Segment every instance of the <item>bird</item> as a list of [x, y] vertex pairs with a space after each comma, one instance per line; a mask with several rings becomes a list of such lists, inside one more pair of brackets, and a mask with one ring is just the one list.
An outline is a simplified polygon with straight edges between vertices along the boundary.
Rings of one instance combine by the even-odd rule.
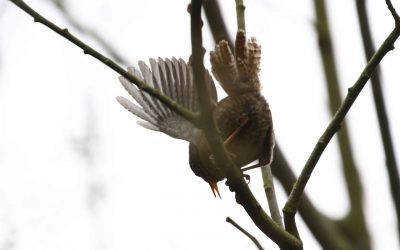
[[[261, 48], [254, 37], [247, 40], [245, 31], [239, 29], [236, 35], [234, 52], [232, 52], [227, 41], [221, 40], [210, 53], [211, 72], [228, 96], [218, 101], [216, 88], [212, 77], [208, 70], [205, 71], [205, 81], [210, 94], [211, 100], [215, 107], [213, 110], [217, 128], [227, 150], [236, 166], [243, 170], [270, 164], [273, 158], [273, 151], [275, 143], [272, 116], [269, 106], [261, 91], [261, 86], [259, 78], [261, 54]], [[138, 88], [121, 75], [120, 82], [136, 103], [122, 96], [115, 98], [123, 107], [141, 119], [136, 122], [143, 127], [152, 130], [161, 132], [174, 138], [189, 141], [189, 165], [194, 173], [208, 183], [215, 197], [217, 193], [221, 199], [217, 183], [226, 178], [226, 174], [216, 163], [203, 131], [182, 117], [153, 97]], [[150, 68], [143, 60], [138, 62], [139, 69], [132, 67], [128, 67], [128, 72], [141, 79], [188, 110], [195, 112], [199, 110], [198, 97], [194, 83], [191, 63], [174, 57], [170, 59], [149, 59]], [[248, 165], [258, 160], [255, 165], [248, 167]]]

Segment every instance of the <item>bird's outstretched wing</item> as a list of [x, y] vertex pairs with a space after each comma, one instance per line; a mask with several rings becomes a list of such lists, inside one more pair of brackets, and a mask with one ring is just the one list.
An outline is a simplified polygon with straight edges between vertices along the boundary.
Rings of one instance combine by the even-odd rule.
[[[182, 106], [191, 111], [198, 111], [198, 99], [193, 80], [192, 67], [183, 60], [174, 58], [164, 60], [158, 57], [158, 60], [150, 59], [150, 67], [143, 61], [138, 61], [139, 70], [133, 67], [128, 68], [129, 73], [143, 80], [152, 87], [156, 88]], [[123, 86], [136, 102], [136, 104], [123, 97], [118, 96], [117, 100], [122, 106], [135, 115], [142, 119], [136, 123], [148, 129], [162, 132], [170, 136], [175, 138], [193, 142], [195, 135], [200, 132], [194, 125], [177, 114], [158, 100], [141, 90], [131, 83], [125, 78], [121, 76], [119, 79]], [[206, 71], [206, 81], [209, 86], [212, 99], [217, 102], [217, 97], [214, 84], [210, 74]]]

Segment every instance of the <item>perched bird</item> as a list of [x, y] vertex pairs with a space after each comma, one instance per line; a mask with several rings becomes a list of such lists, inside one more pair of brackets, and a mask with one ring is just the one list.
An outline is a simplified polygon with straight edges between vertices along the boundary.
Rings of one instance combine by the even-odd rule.
[[[242, 168], [258, 159], [256, 166], [268, 165], [272, 160], [274, 141], [273, 125], [270, 109], [260, 90], [261, 85], [258, 76], [260, 69], [261, 48], [253, 37], [247, 41], [244, 31], [239, 30], [236, 37], [234, 54], [226, 41], [221, 41], [210, 54], [213, 75], [220, 84], [228, 96], [218, 101], [215, 87], [212, 78], [207, 71], [205, 78], [212, 100], [216, 105], [214, 115], [219, 133], [236, 166]], [[138, 124], [148, 129], [162, 132], [172, 137], [189, 141], [189, 160], [190, 166], [194, 173], [208, 182], [214, 194], [219, 194], [217, 183], [226, 177], [222, 170], [213, 162], [213, 156], [203, 132], [188, 121], [178, 115], [159, 101], [139, 89], [125, 78], [119, 77], [121, 83], [137, 104], [131, 102], [123, 97], [117, 97], [118, 102], [129, 111], [143, 120], [139, 120]], [[160, 59], [156, 60], [150, 58], [150, 69], [142, 60], [138, 63], [140, 71], [134, 68], [127, 68], [130, 73], [143, 80], [191, 111], [199, 111], [198, 98], [193, 81], [192, 66], [181, 59]]]

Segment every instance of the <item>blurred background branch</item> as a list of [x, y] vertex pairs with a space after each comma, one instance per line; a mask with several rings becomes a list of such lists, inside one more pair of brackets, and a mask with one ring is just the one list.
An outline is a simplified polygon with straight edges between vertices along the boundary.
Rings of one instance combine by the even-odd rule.
[[[349, 235], [349, 240], [354, 241], [354, 245], [366, 250], [371, 248], [369, 234], [366, 226], [363, 205], [363, 188], [361, 182], [359, 173], [354, 158], [347, 126], [345, 121], [341, 123], [340, 131], [337, 134], [339, 145], [340, 154], [342, 162], [342, 169], [350, 202], [350, 210], [346, 216], [341, 222], [344, 229]], [[318, 43], [323, 67], [325, 75], [325, 81], [328, 93], [330, 111], [332, 116], [335, 114], [343, 98], [340, 92], [340, 86], [332, 38], [329, 23], [329, 19], [327, 15], [325, 0], [314, 0], [314, 5], [316, 16], [316, 28], [318, 36]]]
[[219, 41], [224, 40], [228, 42], [231, 49], [233, 52], [233, 46], [232, 39], [229, 34], [225, 23], [223, 19], [223, 17], [220, 6], [219, 5], [218, 0], [207, 0], [203, 2], [203, 6], [206, 17], [207, 20], [213, 37], [216, 44], [218, 44]]
[[83, 53], [90, 55], [110, 68], [121, 75], [135, 85], [140, 89], [151, 95], [155, 97], [168, 107], [175, 111], [175, 112], [194, 124], [198, 124], [198, 114], [190, 111], [178, 104], [178, 103], [167, 96], [162, 94], [158, 89], [148, 84], [130, 73], [124, 69], [119, 65], [96, 50], [92, 47], [85, 43], [75, 36], [69, 32], [68, 28], [61, 28], [50, 21], [41, 15], [33, 9], [22, 0], [9, 0], [24, 11], [34, 19], [34, 22], [39, 22], [53, 31], [63, 37], [83, 50]]
[[[390, 123], [385, 104], [385, 99], [382, 87], [381, 67], [379, 65], [373, 74], [372, 73], [371, 80], [372, 90], [381, 136], [381, 137], [386, 159], [385, 164], [388, 176], [392, 198], [395, 206], [397, 221], [398, 233], [400, 242], [400, 183], [398, 167], [396, 160], [390, 128]], [[370, 60], [375, 52], [375, 47], [373, 42], [365, 0], [356, 0], [356, 5], [358, 20], [360, 28], [366, 61]]]
[[60, 11], [71, 26], [78, 31], [90, 37], [96, 41], [105, 51], [109, 56], [119, 64], [121, 64], [125, 66], [132, 65], [121, 53], [119, 53], [107, 39], [94, 29], [85, 25], [80, 21], [71, 13], [69, 9], [67, 0], [47, 0], [54, 4], [59, 11]]

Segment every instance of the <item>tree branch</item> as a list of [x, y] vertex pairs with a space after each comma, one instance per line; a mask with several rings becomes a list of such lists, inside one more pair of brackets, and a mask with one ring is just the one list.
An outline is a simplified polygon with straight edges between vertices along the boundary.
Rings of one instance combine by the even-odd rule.
[[[323, 249], [330, 250], [350, 250], [354, 249], [349, 242], [348, 238], [340, 231], [336, 222], [329, 218], [318, 210], [309, 199], [306, 193], [304, 193], [301, 198], [298, 210], [310, 230]], [[273, 173], [281, 183], [286, 193], [289, 195], [296, 180], [296, 176], [291, 169], [278, 144], [275, 146], [274, 160], [272, 163], [272, 169]]]
[[55, 5], [64, 16], [69, 23], [77, 30], [91, 37], [97, 42], [99, 43], [99, 44], [117, 63], [125, 65], [129, 65], [128, 60], [121, 54], [116, 50], [115, 50], [111, 44], [94, 29], [91, 28], [87, 26], [82, 25], [71, 13], [68, 8], [65, 0], [52, 0], [51, 2]]
[[310, 177], [318, 161], [324, 150], [333, 136], [339, 129], [344, 118], [350, 109], [373, 72], [385, 55], [394, 48], [394, 43], [400, 35], [400, 26], [396, 25], [394, 29], [385, 40], [373, 56], [364, 69], [355, 84], [348, 89], [348, 93], [344, 101], [339, 108], [323, 134], [318, 141], [304, 167], [289, 196], [289, 198], [284, 208], [284, 216], [288, 216], [288, 219], [292, 220], [296, 212], [299, 205], [301, 196]]
[[282, 218], [276, 196], [273, 180], [273, 177], [270, 165], [266, 165], [261, 167], [262, 177], [263, 177], [264, 189], [266, 195], [271, 216], [274, 221], [283, 228]]
[[90, 55], [98, 60], [107, 66], [120, 74], [134, 84], [140, 89], [153, 96], [159, 100], [164, 104], [181, 116], [196, 125], [199, 123], [198, 118], [199, 114], [190, 111], [181, 106], [176, 102], [167, 96], [163, 95], [159, 90], [150, 86], [135, 76], [131, 74], [113, 61], [100, 53], [70, 33], [67, 29], [63, 29], [59, 27], [38, 13], [29, 6], [22, 0], [9, 0], [12, 2], [24, 11], [34, 18], [34, 22], [39, 22], [71, 42], [83, 50], [84, 54]]
[[222, 40], [224, 40], [228, 42], [229, 46], [233, 52], [233, 47], [232, 40], [228, 37], [230, 37], [226, 26], [222, 16], [221, 10], [217, 0], [206, 0], [208, 1], [204, 1], [203, 6], [207, 20], [209, 24], [210, 29], [215, 42], [216, 43], [217, 43]]
[[[397, 217], [397, 222], [399, 238], [400, 241], [400, 182], [398, 168], [394, 151], [391, 132], [389, 126], [389, 119], [387, 115], [382, 88], [381, 73], [379, 65], [371, 77], [371, 82], [376, 111], [378, 118], [379, 126], [386, 159], [386, 169], [388, 174], [392, 198], [395, 205], [395, 209]], [[372, 57], [375, 51], [370, 28], [366, 7], [365, 0], [356, 0], [357, 12], [364, 48], [365, 57], [367, 61]], [[391, 6], [393, 15], [396, 19], [396, 13], [390, 2], [388, 6]]]
[[396, 11], [393, 5], [392, 4], [391, 0], [385, 0], [386, 3], [388, 8], [391, 13], [393, 17], [395, 22], [395, 26], [398, 27], [400, 26], [400, 17]]
[[236, 4], [237, 22], [237, 26], [238, 30], [246, 30], [245, 21], [245, 6], [243, 2], [243, 0], [235, 0]]
[[243, 206], [246, 211], [255, 224], [261, 231], [282, 248], [287, 249], [302, 249], [301, 242], [278, 226], [265, 212], [259, 204], [250, 190], [247, 184], [243, 178], [243, 173], [233, 163], [231, 159], [228, 155], [221, 139], [218, 134], [213, 114], [210, 98], [205, 84], [204, 73], [205, 71], [203, 63], [202, 30], [201, 10], [202, 0], [192, 0], [190, 8], [191, 16], [191, 28], [192, 50], [194, 81], [199, 98], [199, 103], [201, 115], [201, 126], [206, 136], [208, 142], [215, 158], [216, 163], [227, 176], [227, 184], [232, 192], [236, 192], [236, 201]]
[[239, 225], [232, 219], [229, 216], [228, 218], [227, 216], [226, 221], [231, 224], [236, 228], [250, 239], [256, 246], [259, 250], [264, 250], [263, 248], [256, 238], [244, 229]]

